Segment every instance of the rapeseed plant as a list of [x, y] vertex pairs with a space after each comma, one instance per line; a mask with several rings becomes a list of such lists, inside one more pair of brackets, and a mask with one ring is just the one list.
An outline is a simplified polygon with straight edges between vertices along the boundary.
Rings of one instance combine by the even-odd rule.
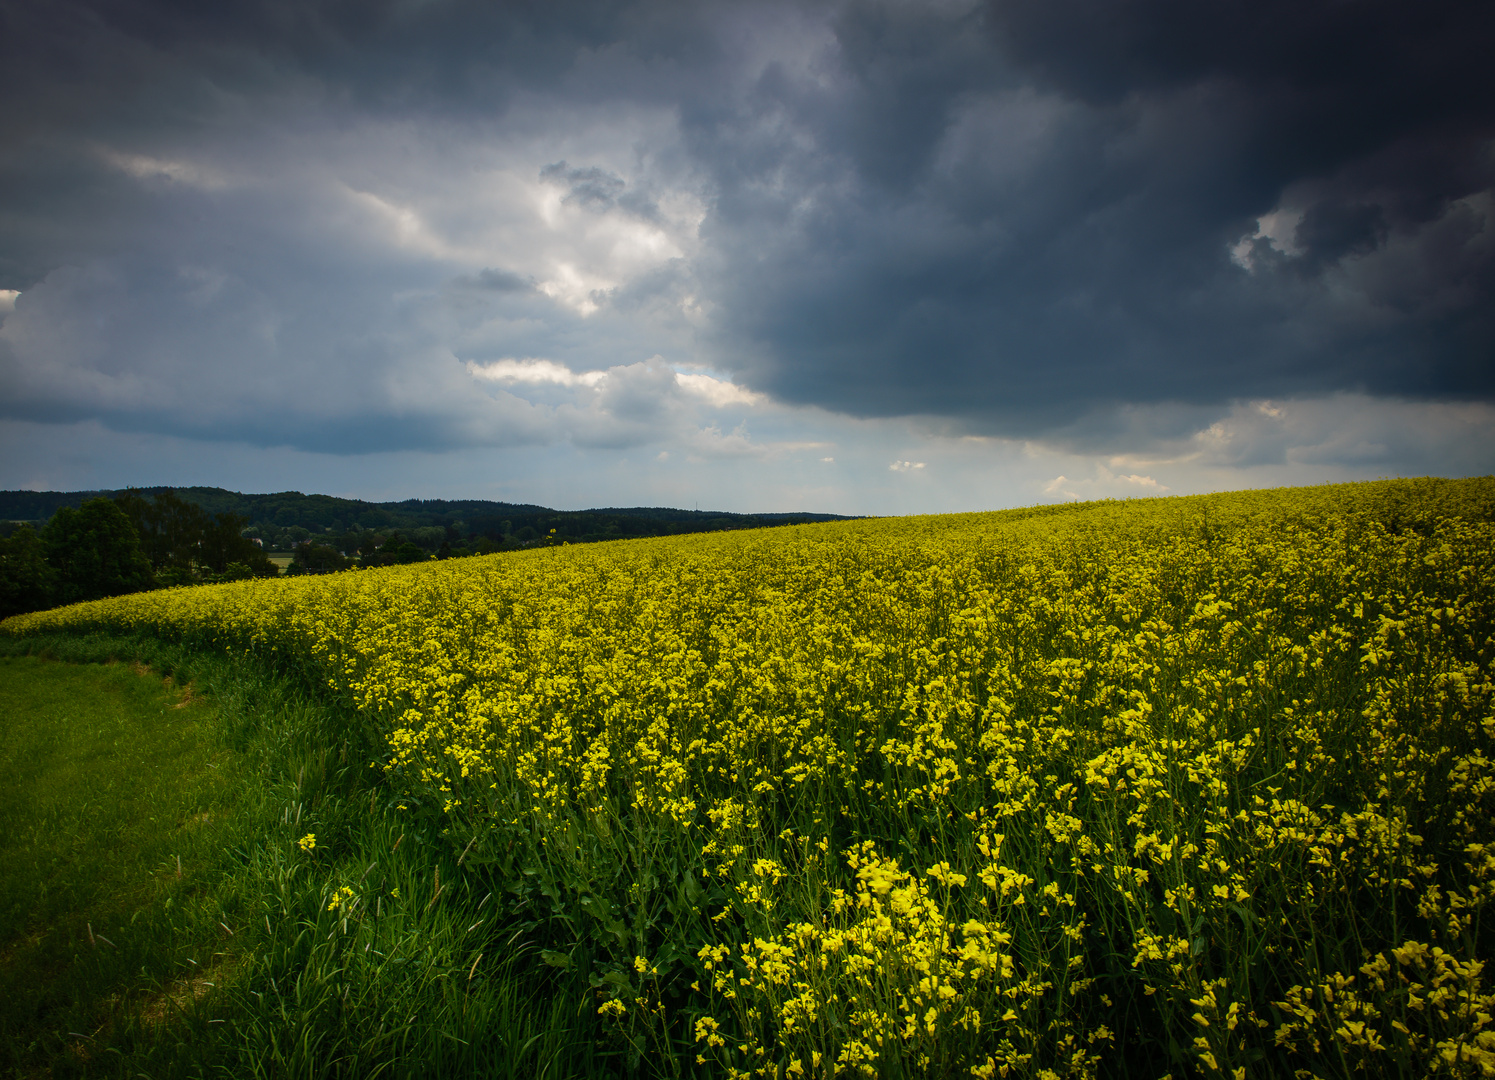
[[[117, 598], [7, 621], [6, 629], [137, 629], [296, 666], [356, 707], [389, 748], [382, 766], [407, 812], [438, 828], [468, 874], [485, 876], [555, 964], [584, 963], [617, 1039], [664, 1071], [707, 1068], [727, 1076], [1091, 1076], [1101, 1072], [1495, 1075], [1495, 997], [1485, 972], [1495, 883], [1495, 484], [1407, 482], [924, 519], [857, 522], [539, 551], [309, 579], [251, 582]], [[346, 916], [358, 902], [344, 886], [327, 905]]]

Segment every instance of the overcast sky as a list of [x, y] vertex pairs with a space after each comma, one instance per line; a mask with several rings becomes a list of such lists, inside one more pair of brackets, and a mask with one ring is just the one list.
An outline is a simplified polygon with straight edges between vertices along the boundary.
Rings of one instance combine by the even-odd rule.
[[1495, 7], [1486, 0], [941, 0], [845, 3], [267, 0], [263, 2], [0, 0], [0, 487], [65, 489], [164, 484], [321, 492], [367, 498], [479, 497], [559, 506], [666, 505], [745, 511], [926, 512], [1387, 476], [1495, 473]]

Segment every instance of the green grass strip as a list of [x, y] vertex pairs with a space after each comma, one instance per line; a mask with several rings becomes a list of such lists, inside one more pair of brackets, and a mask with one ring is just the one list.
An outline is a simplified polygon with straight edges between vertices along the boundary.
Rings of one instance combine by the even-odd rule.
[[141, 665], [78, 666], [30, 657], [0, 657], [0, 760], [5, 760], [7, 780], [0, 793], [0, 978], [9, 988], [0, 998], [0, 1063], [11, 1069], [68, 1052], [82, 1057], [114, 1019], [124, 988], [170, 980], [180, 948], [193, 945], [206, 979], [216, 963], [210, 903], [190, 918], [197, 933], [176, 934], [181, 910], [204, 899], [224, 849], [244, 840], [245, 820], [238, 811], [246, 789], [237, 759], [219, 744], [214, 705], [176, 682], [154, 675]]
[[0, 752], [9, 780], [0, 797], [0, 1076], [257, 1077], [572, 1076], [605, 1073], [614, 1063], [598, 1051], [594, 994], [582, 980], [543, 965], [456, 866], [448, 845], [399, 819], [348, 718], [295, 681], [253, 661], [206, 655], [148, 638], [82, 635], [0, 642]]

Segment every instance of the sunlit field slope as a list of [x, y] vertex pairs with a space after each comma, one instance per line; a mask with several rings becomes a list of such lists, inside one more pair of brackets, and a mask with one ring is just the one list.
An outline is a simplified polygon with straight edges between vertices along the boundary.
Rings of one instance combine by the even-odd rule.
[[[500, 923], [533, 944], [556, 970], [591, 979], [596, 1010], [633, 1067], [667, 1073], [814, 1075], [1461, 1075], [1495, 1074], [1490, 900], [1495, 891], [1495, 480], [1398, 482], [827, 525], [543, 550], [412, 567], [141, 594], [13, 619], [6, 631], [139, 630], [300, 670], [350, 704], [388, 752], [376, 763], [411, 820], [438, 831], [466, 874], [503, 899]], [[377, 898], [350, 881], [336, 900], [344, 922], [371, 917]]]

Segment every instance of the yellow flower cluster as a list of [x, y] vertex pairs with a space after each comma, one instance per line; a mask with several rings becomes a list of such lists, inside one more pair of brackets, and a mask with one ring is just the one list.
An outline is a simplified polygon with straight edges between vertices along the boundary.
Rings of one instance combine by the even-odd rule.
[[585, 941], [608, 1020], [633, 1046], [689, 1051], [729, 1076], [1091, 1076], [1103, 1057], [1147, 1073], [1495, 1075], [1489, 905], [1495, 888], [1495, 481], [1401, 482], [828, 525], [543, 550], [385, 570], [144, 594], [12, 619], [5, 630], [138, 629], [301, 666], [357, 707], [389, 746], [385, 767], [409, 811], [439, 818], [466, 869], [502, 883], [515, 909], [540, 913], [549, 956]]
[[[743, 1022], [734, 1055], [713, 1016], [697, 1020], [698, 1064], [723, 1057], [726, 1075], [769, 1075], [780, 1061], [791, 1075], [827, 1073], [875, 1076], [884, 1057], [892, 1056], [922, 1073], [964, 1073], [970, 1044], [982, 1033], [984, 1007], [994, 1052], [974, 1067], [977, 1074], [1026, 1065], [1033, 1057], [1014, 1044], [1013, 1037], [1026, 1044], [1024, 1023], [1043, 1011], [1038, 1000], [1084, 987], [1069, 974], [1079, 965], [1067, 965], [1060, 984], [1019, 975], [1010, 928], [1027, 929], [1028, 921], [1012, 909], [1027, 900], [1009, 879], [987, 871], [978, 876], [989, 889], [983, 918], [951, 923], [952, 893], [970, 880], [941, 861], [925, 870], [925, 881], [878, 854], [875, 842], [866, 840], [846, 852], [846, 865], [854, 874], [851, 890], [830, 888], [820, 921], [793, 923], [769, 938], [757, 937], [739, 944], [736, 955], [724, 944], [704, 945], [697, 955], [710, 976], [711, 990], [736, 1008]], [[1063, 1040], [1070, 1066], [1083, 1073], [1093, 1068], [1100, 1055], [1082, 1049], [1072, 1033]], [[1053, 883], [1037, 894], [1058, 912], [1076, 904]], [[1003, 838], [981, 837], [989, 868], [1005, 869], [996, 857]], [[1085, 1045], [1112, 1039], [1103, 1024], [1086, 1033]], [[813, 877], [822, 877], [821, 858], [811, 854]], [[1080, 924], [1060, 918], [1073, 939]], [[1059, 1025], [1070, 1028], [1078, 1017], [1059, 1017]], [[739, 1069], [734, 1059], [754, 1064], [752, 1069]]]

